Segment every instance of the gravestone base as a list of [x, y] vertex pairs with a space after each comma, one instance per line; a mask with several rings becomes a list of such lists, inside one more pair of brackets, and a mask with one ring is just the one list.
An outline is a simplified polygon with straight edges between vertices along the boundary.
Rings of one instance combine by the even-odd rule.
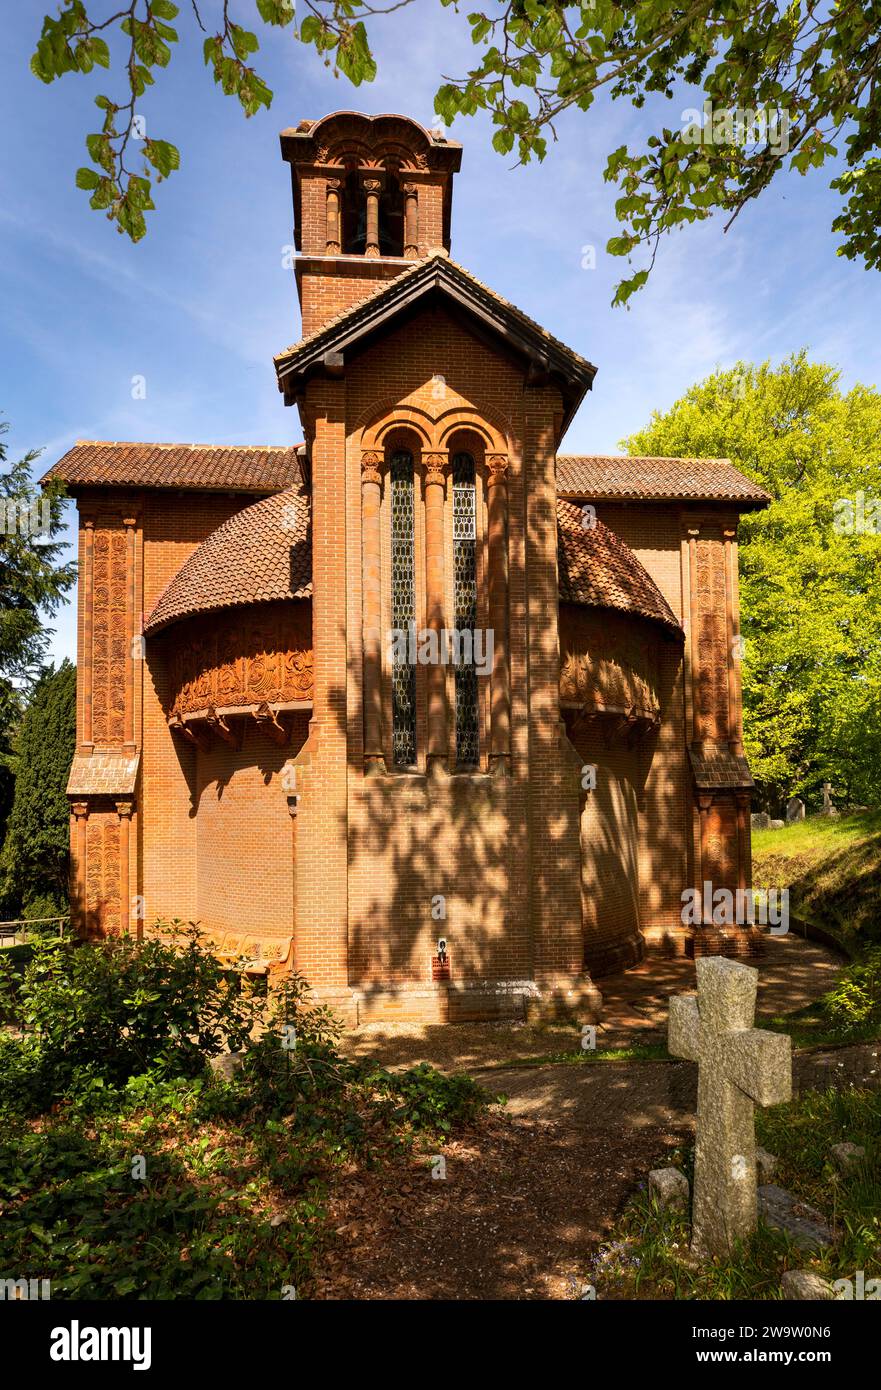
[[820, 1213], [785, 1190], [773, 1184], [768, 1184], [757, 1187], [758, 1211], [768, 1225], [789, 1235], [795, 1245], [806, 1251], [820, 1250], [835, 1243], [835, 1235]]

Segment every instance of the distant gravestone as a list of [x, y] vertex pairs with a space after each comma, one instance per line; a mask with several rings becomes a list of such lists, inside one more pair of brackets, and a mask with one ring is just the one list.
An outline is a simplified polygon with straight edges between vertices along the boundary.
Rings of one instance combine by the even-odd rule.
[[785, 823], [783, 819], [771, 819], [769, 828], [777, 830], [783, 828]]
[[823, 784], [823, 803], [822, 814], [829, 817], [836, 818], [839, 814], [832, 802], [831, 795], [831, 785], [828, 781]]
[[792, 1098], [791, 1038], [753, 1028], [759, 972], [732, 960], [716, 956], [696, 960], [698, 992], [670, 997], [668, 1046], [671, 1053], [699, 1063], [692, 1231], [692, 1250], [699, 1256], [727, 1255], [734, 1242], [750, 1235], [757, 1226], [757, 1192], [754, 1105], [769, 1106]]
[[788, 800], [786, 808], [786, 819], [787, 823], [797, 822], [805, 819], [806, 808], [804, 803], [800, 798], [793, 796]]
[[751, 815], [751, 825], [753, 829], [768, 829], [771, 825], [771, 817], [765, 812], [758, 812]]

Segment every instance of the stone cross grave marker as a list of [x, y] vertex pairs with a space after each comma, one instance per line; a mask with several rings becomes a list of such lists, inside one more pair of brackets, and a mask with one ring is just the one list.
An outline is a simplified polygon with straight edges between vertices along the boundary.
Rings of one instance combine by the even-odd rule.
[[668, 1046], [671, 1053], [699, 1063], [692, 1227], [692, 1248], [698, 1256], [726, 1255], [734, 1242], [750, 1235], [757, 1226], [757, 1192], [754, 1105], [768, 1106], [792, 1099], [791, 1038], [753, 1027], [759, 973], [753, 968], [722, 957], [702, 957], [696, 963], [698, 992], [670, 997]]

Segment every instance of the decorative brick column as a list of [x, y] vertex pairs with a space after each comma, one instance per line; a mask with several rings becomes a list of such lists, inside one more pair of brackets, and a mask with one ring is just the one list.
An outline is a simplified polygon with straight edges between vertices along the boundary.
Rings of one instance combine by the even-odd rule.
[[750, 888], [752, 884], [751, 845], [751, 824], [750, 819], [751, 793], [747, 788], [736, 792], [738, 848], [738, 874], [737, 887], [742, 890]]
[[742, 727], [742, 688], [741, 671], [742, 655], [740, 647], [737, 534], [735, 528], [726, 528], [723, 532], [725, 560], [727, 633], [729, 649], [728, 684], [729, 700], [728, 746], [732, 753], [743, 754]]
[[404, 232], [404, 257], [410, 259], [418, 259], [418, 185], [412, 182], [403, 184], [403, 190], [405, 201]]
[[510, 770], [511, 747], [510, 742], [511, 727], [508, 649], [507, 455], [489, 454], [486, 459], [488, 470], [488, 606], [490, 626], [493, 632], [493, 664], [491, 686], [490, 766], [493, 771], [506, 772]]
[[326, 254], [331, 255], [341, 254], [340, 192], [343, 181], [339, 178], [327, 179], [326, 188]]
[[[450, 455], [442, 452], [430, 452], [422, 455], [426, 469], [425, 482], [426, 609], [428, 629], [437, 633], [437, 650], [439, 658], [444, 624], [444, 523], [445, 469]], [[427, 765], [429, 773], [446, 771], [449, 747], [445, 668], [439, 660], [428, 665], [426, 674], [427, 694]]]
[[83, 666], [82, 679], [83, 699], [82, 722], [83, 744], [90, 748], [93, 744], [93, 614], [94, 518], [84, 518], [84, 570], [81, 581], [81, 602], [83, 606]]
[[697, 803], [699, 811], [699, 852], [696, 857], [698, 869], [696, 886], [698, 893], [698, 900], [700, 905], [699, 914], [700, 921], [705, 925], [713, 925], [703, 921], [703, 883], [709, 876], [710, 866], [707, 862], [707, 849], [709, 840], [710, 818], [710, 813], [712, 806], [712, 795], [699, 791], [697, 798]]
[[71, 926], [73, 935], [86, 935], [86, 882], [87, 826], [89, 809], [87, 800], [71, 802], [71, 839], [72, 861], [70, 871], [71, 913]]
[[[128, 933], [130, 926], [130, 912], [129, 855], [131, 819], [135, 804], [130, 800], [120, 800], [115, 803], [120, 822], [119, 854], [120, 858], [120, 934]], [[137, 931], [138, 939], [141, 939], [143, 932], [143, 923], [139, 917]]]
[[697, 542], [700, 533], [699, 528], [689, 527], [688, 534], [689, 579], [690, 653], [692, 722], [691, 737], [692, 746], [700, 744], [705, 736], [704, 722], [701, 711], [700, 684], [703, 675], [699, 646], [700, 609], [698, 601]]
[[135, 517], [128, 516], [123, 519], [126, 530], [126, 597], [125, 636], [126, 644], [125, 681], [124, 740], [127, 752], [133, 752], [135, 748], [134, 725], [135, 614], [135, 534], [137, 521]]
[[380, 253], [379, 232], [379, 199], [382, 188], [382, 179], [375, 177], [362, 178], [361, 185], [366, 195], [366, 238], [364, 254], [367, 257], [379, 257]]
[[381, 479], [382, 452], [363, 451], [361, 462], [362, 591], [363, 671], [364, 751], [365, 772], [384, 772], [385, 768], [382, 739], [382, 660], [381, 627]]

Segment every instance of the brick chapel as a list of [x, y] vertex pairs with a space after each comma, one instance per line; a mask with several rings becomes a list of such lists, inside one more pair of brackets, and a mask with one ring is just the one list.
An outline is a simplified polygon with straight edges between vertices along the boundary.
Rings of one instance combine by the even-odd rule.
[[79, 521], [77, 748], [70, 776], [73, 916], [80, 934], [145, 933], [160, 919], [198, 920], [222, 956], [242, 958], [271, 975], [295, 967], [348, 1022], [387, 1018], [450, 1020], [571, 1012], [588, 1022], [600, 1013], [599, 979], [653, 952], [742, 951], [744, 936], [683, 924], [684, 889], [750, 885], [750, 775], [743, 749], [738, 665], [738, 516], [770, 499], [724, 460], [566, 456], [557, 450], [597, 368], [451, 259], [452, 192], [462, 146], [406, 117], [340, 112], [281, 132], [281, 155], [290, 167], [302, 336], [273, 362], [284, 404], [297, 406], [304, 443], [292, 448], [79, 441], [51, 471], [76, 499]]

